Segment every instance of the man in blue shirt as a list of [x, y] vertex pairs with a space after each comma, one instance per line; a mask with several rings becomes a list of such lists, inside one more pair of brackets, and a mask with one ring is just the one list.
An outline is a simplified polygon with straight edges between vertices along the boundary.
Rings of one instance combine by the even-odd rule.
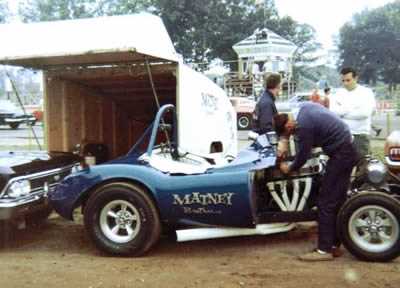
[[321, 105], [313, 103], [305, 103], [300, 106], [296, 119], [289, 119], [288, 114], [279, 114], [274, 117], [275, 129], [278, 135], [282, 137], [288, 137], [294, 133], [298, 139], [298, 150], [294, 160], [290, 165], [284, 162], [280, 164], [281, 171], [286, 174], [301, 168], [310, 156], [313, 147], [321, 147], [324, 153], [329, 156], [325, 173], [317, 200], [319, 229], [318, 230], [318, 246], [316, 250], [299, 257], [305, 261], [312, 261], [333, 260], [332, 251], [341, 244], [336, 234], [336, 215], [346, 199], [346, 194], [350, 181], [351, 171], [357, 160], [357, 153], [352, 143], [352, 136], [348, 126], [336, 115]]
[[281, 90], [281, 78], [280, 74], [274, 73], [268, 75], [265, 79], [265, 90], [256, 105], [253, 117], [253, 121], [254, 125], [253, 130], [259, 134], [263, 134], [269, 132], [273, 130], [273, 117], [277, 114], [277, 110], [275, 104], [275, 99], [279, 94]]

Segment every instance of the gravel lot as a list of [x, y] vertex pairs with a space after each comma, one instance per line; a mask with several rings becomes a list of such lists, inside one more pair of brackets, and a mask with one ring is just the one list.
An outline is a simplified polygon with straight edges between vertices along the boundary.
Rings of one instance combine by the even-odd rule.
[[17, 231], [13, 241], [9, 246], [0, 250], [2, 260], [0, 263], [1, 287], [28, 287], [32, 288], [53, 287], [203, 287], [360, 287], [398, 288], [400, 284], [400, 259], [390, 263], [367, 263], [356, 260], [348, 252], [331, 262], [313, 263], [304, 263], [297, 260], [296, 256], [313, 248], [316, 238], [315, 228], [300, 227], [289, 233], [266, 236], [245, 237], [177, 243], [173, 239], [163, 238], [157, 246], [145, 256], [140, 258], [125, 258], [109, 257], [98, 252], [86, 236], [80, 219], [75, 223], [66, 221], [53, 214], [45, 226]]

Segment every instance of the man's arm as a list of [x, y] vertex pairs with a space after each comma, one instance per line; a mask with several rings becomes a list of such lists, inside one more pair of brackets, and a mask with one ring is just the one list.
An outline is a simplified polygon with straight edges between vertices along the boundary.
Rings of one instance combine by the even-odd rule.
[[313, 134], [311, 129], [307, 128], [301, 128], [297, 130], [298, 142], [298, 151], [293, 162], [292, 163], [289, 168], [289, 172], [292, 172], [297, 170], [301, 168], [306, 162], [309, 159], [312, 148], [313, 142]]
[[369, 91], [366, 93], [364, 101], [360, 101], [356, 106], [352, 107], [352, 109], [347, 111], [346, 112], [343, 116], [344, 119], [353, 120], [361, 120], [366, 119], [372, 115], [375, 109], [376, 105], [375, 99], [372, 91]]
[[336, 94], [331, 96], [330, 99], [330, 105], [329, 109], [336, 114], [341, 117], [347, 113], [347, 109], [345, 107], [343, 99], [343, 95], [342, 95], [339, 93]]

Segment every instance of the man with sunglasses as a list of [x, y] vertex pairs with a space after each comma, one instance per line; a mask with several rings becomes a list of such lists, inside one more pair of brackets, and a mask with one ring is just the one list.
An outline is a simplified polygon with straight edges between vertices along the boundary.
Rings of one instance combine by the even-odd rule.
[[[360, 157], [364, 158], [370, 151], [370, 141], [369, 136], [371, 131], [372, 115], [376, 107], [375, 96], [371, 89], [358, 84], [358, 75], [356, 70], [350, 67], [348, 67], [341, 70], [342, 81], [344, 88], [338, 89], [332, 100], [330, 109], [334, 112], [348, 125], [353, 136], [353, 141]], [[358, 166], [360, 168], [365, 161], [361, 161]]]

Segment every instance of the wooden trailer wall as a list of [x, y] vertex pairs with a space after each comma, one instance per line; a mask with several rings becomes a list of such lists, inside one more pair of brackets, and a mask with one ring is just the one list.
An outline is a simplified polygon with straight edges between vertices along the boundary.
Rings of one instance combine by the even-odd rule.
[[[101, 143], [107, 145], [111, 159], [125, 154], [138, 139], [154, 118], [157, 111], [157, 107], [146, 66], [141, 65], [126, 67], [108, 67], [81, 69], [56, 70], [44, 72], [45, 102], [45, 123], [47, 135], [47, 146], [49, 151], [72, 151], [76, 144]], [[161, 105], [168, 103], [176, 104], [177, 85], [175, 76], [177, 67], [175, 64], [163, 64], [161, 65], [152, 65], [151, 69], [155, 87]]]

